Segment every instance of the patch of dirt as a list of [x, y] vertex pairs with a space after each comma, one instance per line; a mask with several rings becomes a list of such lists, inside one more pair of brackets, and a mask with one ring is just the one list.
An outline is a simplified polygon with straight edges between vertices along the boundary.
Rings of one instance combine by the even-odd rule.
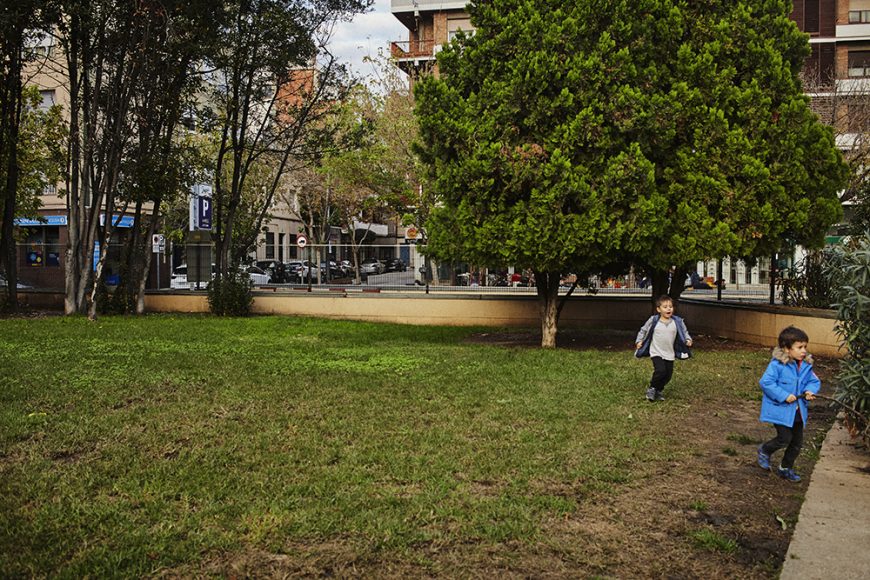
[[[603, 350], [608, 351], [633, 350], [636, 331], [597, 331], [585, 329], [561, 329], [557, 336], [557, 348], [573, 350]], [[466, 339], [472, 343], [511, 347], [539, 348], [541, 343], [541, 332], [518, 330], [488, 332], [475, 334]], [[752, 350], [769, 352], [771, 348], [714, 336], [693, 334], [694, 348], [707, 351], [718, 350]]]

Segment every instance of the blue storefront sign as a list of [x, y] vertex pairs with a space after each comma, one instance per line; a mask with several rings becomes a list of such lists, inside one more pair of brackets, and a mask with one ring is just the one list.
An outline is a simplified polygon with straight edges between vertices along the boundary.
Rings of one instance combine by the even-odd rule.
[[[118, 215], [113, 215], [113, 225], [116, 227], [125, 228], [129, 228], [133, 227], [134, 221], [134, 216]], [[100, 214], [100, 226], [105, 225], [105, 214]]]
[[52, 226], [66, 226], [68, 223], [66, 215], [51, 215], [47, 216], [43, 216], [39, 219], [18, 218], [13, 221], [16, 226], [27, 227]]

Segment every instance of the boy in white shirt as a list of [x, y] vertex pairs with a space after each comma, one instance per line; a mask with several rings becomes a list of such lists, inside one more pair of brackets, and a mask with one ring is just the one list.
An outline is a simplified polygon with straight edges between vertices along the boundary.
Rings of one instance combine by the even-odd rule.
[[689, 348], [693, 343], [683, 319], [674, 315], [674, 302], [668, 295], [662, 295], [656, 301], [656, 314], [650, 317], [642, 327], [637, 335], [635, 356], [641, 358], [649, 356], [652, 360], [654, 371], [645, 397], [651, 402], [664, 400], [663, 390], [672, 377], [674, 360], [690, 358], [691, 354]]

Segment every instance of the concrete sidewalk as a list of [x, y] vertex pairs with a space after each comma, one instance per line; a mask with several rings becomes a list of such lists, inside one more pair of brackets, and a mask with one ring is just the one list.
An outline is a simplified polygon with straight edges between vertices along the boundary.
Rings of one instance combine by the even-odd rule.
[[870, 454], [859, 449], [838, 420], [827, 434], [822, 447], [820, 459], [815, 466], [780, 576], [781, 580], [794, 580], [865, 579], [870, 577]]

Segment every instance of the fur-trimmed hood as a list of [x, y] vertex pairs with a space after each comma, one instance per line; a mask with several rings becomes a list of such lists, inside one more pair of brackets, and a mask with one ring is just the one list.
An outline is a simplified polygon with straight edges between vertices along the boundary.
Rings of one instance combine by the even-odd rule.
[[[788, 364], [790, 361], [787, 351], [779, 347], [775, 347], [772, 352], [772, 359], [776, 360], [784, 364]], [[803, 361], [811, 365], [813, 364], [813, 358], [811, 354], [808, 353]]]

